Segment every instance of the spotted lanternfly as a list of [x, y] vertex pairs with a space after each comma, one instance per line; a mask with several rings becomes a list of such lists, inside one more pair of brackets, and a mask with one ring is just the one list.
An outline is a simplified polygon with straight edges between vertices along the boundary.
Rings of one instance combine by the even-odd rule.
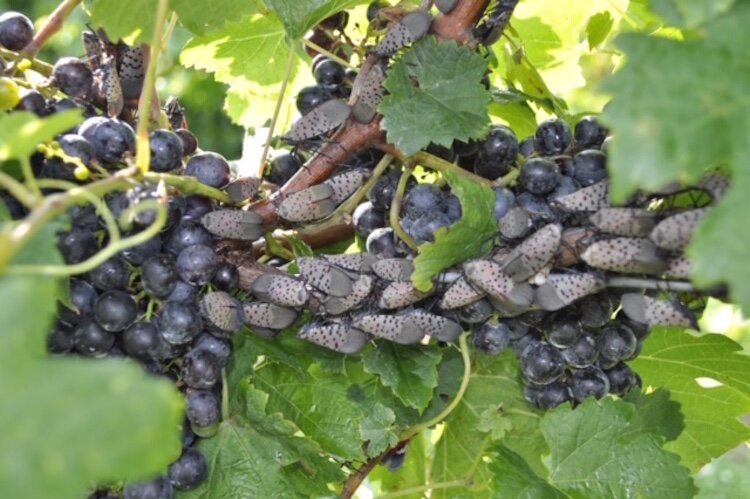
[[281, 306], [294, 307], [300, 307], [306, 304], [310, 296], [304, 282], [292, 277], [274, 274], [262, 274], [253, 281], [251, 289], [251, 293], [259, 299], [268, 302], [274, 303]]
[[623, 312], [633, 321], [651, 326], [660, 325], [697, 328], [697, 320], [692, 311], [676, 300], [671, 301], [659, 300], [643, 295], [635, 293], [627, 293], [622, 295], [621, 300]]
[[293, 143], [300, 143], [326, 134], [331, 130], [343, 124], [349, 117], [351, 113], [351, 108], [346, 102], [340, 99], [331, 99], [321, 104], [300, 118], [294, 123], [289, 131], [283, 138], [286, 142]]
[[372, 289], [373, 283], [373, 278], [368, 275], [362, 275], [352, 284], [352, 291], [349, 295], [342, 297], [329, 297], [324, 300], [323, 306], [326, 313], [332, 315], [339, 315], [358, 308], [362, 305], [369, 295]]
[[543, 227], [529, 236], [503, 259], [502, 272], [517, 282], [523, 281], [536, 274], [543, 269], [548, 262], [553, 258], [560, 245], [562, 230], [561, 225], [552, 223]]
[[300, 329], [297, 335], [298, 338], [312, 342], [318, 345], [340, 353], [351, 354], [358, 352], [367, 343], [368, 339], [367, 335], [358, 329], [353, 327], [346, 320], [327, 323], [310, 322]]
[[348, 296], [352, 293], [354, 280], [344, 271], [330, 264], [325, 259], [310, 257], [298, 257], [296, 261], [297, 266], [302, 277], [312, 286], [326, 294], [331, 296], [342, 297]]
[[439, 307], [446, 310], [456, 309], [475, 302], [484, 297], [486, 293], [477, 289], [469, 283], [465, 277], [460, 277], [444, 291]]
[[632, 237], [646, 237], [653, 228], [656, 223], [657, 213], [643, 209], [618, 207], [609, 207], [600, 210], [590, 216], [589, 220], [596, 228], [603, 232], [614, 235]]
[[446, 14], [452, 11], [455, 7], [458, 1], [459, 0], [435, 0], [435, 5], [441, 13]]
[[123, 95], [127, 99], [135, 99], [140, 97], [145, 76], [145, 69], [142, 50], [140, 46], [130, 46], [120, 42], [117, 47], [118, 55], [118, 72]]
[[402, 308], [415, 303], [425, 298], [428, 295], [416, 289], [411, 282], [405, 281], [399, 282], [392, 282], [383, 289], [379, 298], [378, 305], [380, 309], [390, 310]]
[[372, 264], [372, 270], [376, 276], [388, 281], [409, 281], [414, 270], [414, 267], [412, 261], [402, 258], [384, 258]]
[[324, 183], [309, 187], [289, 195], [281, 201], [277, 208], [277, 215], [286, 220], [293, 222], [305, 222], [317, 220], [325, 217], [332, 213], [335, 209], [336, 205], [332, 198], [334, 191], [330, 185]]
[[668, 269], [663, 273], [664, 277], [674, 279], [690, 279], [692, 269], [692, 265], [689, 259], [686, 256], [682, 255], [668, 261]]
[[124, 98], [120, 80], [116, 67], [116, 62], [114, 57], [103, 54], [100, 70], [101, 72], [101, 88], [107, 103], [107, 114], [111, 117], [116, 117], [121, 113], [124, 107]]
[[255, 301], [257, 302], [245, 303], [242, 306], [245, 324], [252, 328], [261, 328], [261, 330], [265, 330], [269, 329], [280, 330], [290, 326], [297, 319], [297, 314], [295, 310], [270, 303]]
[[363, 314], [355, 319], [353, 325], [357, 328], [376, 337], [402, 344], [412, 344], [420, 342], [425, 334], [421, 327], [408, 315], [368, 314]]
[[503, 238], [508, 239], [516, 239], [525, 235], [532, 226], [532, 222], [527, 212], [522, 208], [518, 207], [514, 207], [507, 212], [498, 222], [499, 231]]
[[627, 273], [660, 274], [666, 270], [667, 266], [665, 259], [658, 255], [656, 246], [651, 240], [644, 238], [631, 238], [622, 237], [598, 241], [590, 245], [581, 255], [582, 260], [593, 267], [605, 270]]
[[533, 310], [537, 310], [539, 307], [533, 302], [534, 290], [530, 284], [526, 283], [516, 283], [518, 290], [516, 294], [531, 298], [527, 300], [532, 302], [524, 305], [519, 305], [512, 302], [510, 300], [493, 297], [488, 297], [493, 308], [499, 313], [500, 317], [514, 317]]
[[419, 327], [428, 335], [440, 341], [447, 342], [455, 341], [459, 337], [463, 331], [461, 325], [451, 320], [444, 317], [426, 312], [422, 310], [414, 310], [409, 315], [414, 322]]
[[558, 310], [585, 296], [596, 293], [604, 288], [604, 281], [594, 274], [590, 273], [565, 273], [563, 274], [553, 274], [549, 275], [545, 283], [538, 287], [535, 294], [535, 301], [543, 310], [552, 311]]
[[507, 300], [517, 305], [524, 306], [528, 305], [532, 302], [533, 294], [528, 292], [527, 286], [520, 286], [509, 276], [502, 271], [502, 266], [495, 262], [490, 260], [474, 260], [463, 264], [464, 273], [469, 282], [491, 296], [501, 300]]
[[388, 57], [392, 55], [401, 48], [423, 37], [429, 29], [433, 19], [429, 13], [422, 11], [416, 11], [405, 15], [398, 23], [391, 27], [385, 35], [376, 45], [371, 52], [381, 57]]
[[371, 122], [377, 114], [377, 109], [386, 93], [383, 84], [386, 78], [386, 73], [387, 61], [383, 59], [374, 63], [366, 73], [359, 73], [352, 86], [358, 93], [356, 100], [352, 105], [352, 116], [355, 121], [365, 124]]
[[263, 235], [262, 218], [259, 214], [249, 211], [226, 209], [228, 210], [218, 210], [207, 213], [201, 218], [201, 224], [210, 232], [216, 236], [224, 238], [250, 241], [254, 241]]
[[602, 181], [580, 189], [570, 194], [555, 199], [552, 203], [555, 206], [569, 212], [586, 212], [597, 211], [603, 208], [610, 206], [608, 195], [609, 184], [607, 180]]
[[661, 248], [669, 250], [680, 250], [687, 246], [691, 239], [694, 231], [697, 226], [703, 219], [708, 212], [708, 208], [703, 208], [681, 212], [664, 219], [655, 226], [650, 234], [650, 239], [653, 241]]
[[370, 272], [372, 265], [377, 259], [376, 255], [366, 252], [362, 252], [360, 253], [326, 254], [321, 256], [330, 263], [349, 271], [360, 273]]
[[261, 179], [256, 177], [242, 177], [233, 181], [224, 188], [231, 201], [236, 204], [253, 197], [258, 193], [261, 183]]
[[335, 175], [323, 182], [332, 188], [333, 192], [331, 199], [335, 204], [339, 204], [351, 196], [364, 182], [369, 177], [369, 172], [363, 168], [357, 168], [344, 171]]
[[205, 294], [200, 303], [200, 311], [202, 316], [209, 325], [212, 330], [217, 330], [224, 335], [230, 335], [236, 332], [242, 327], [244, 320], [241, 303], [235, 298], [223, 291], [217, 291]]
[[726, 176], [716, 172], [709, 172], [697, 183], [697, 187], [704, 190], [709, 193], [714, 200], [717, 200], [724, 196], [731, 184], [730, 179]]

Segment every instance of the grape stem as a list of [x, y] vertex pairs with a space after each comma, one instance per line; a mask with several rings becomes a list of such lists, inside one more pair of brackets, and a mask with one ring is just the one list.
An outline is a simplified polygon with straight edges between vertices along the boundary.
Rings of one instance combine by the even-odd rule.
[[29, 192], [27, 188], [7, 174], [1, 171], [0, 172], [0, 185], [27, 208], [32, 208], [38, 204], [38, 198]]
[[492, 186], [493, 182], [483, 177], [477, 175], [462, 168], [456, 164], [447, 161], [430, 153], [423, 151], [421, 151], [412, 156], [415, 164], [419, 164], [444, 174], [447, 172], [451, 172], [459, 176], [463, 176], [483, 185]]
[[64, 21], [75, 8], [80, 4], [81, 0], [63, 0], [47, 19], [44, 25], [36, 34], [30, 43], [23, 49], [22, 54], [23, 55], [33, 59], [47, 40], [60, 30]]
[[194, 194], [211, 198], [226, 204], [233, 204], [228, 195], [223, 191], [209, 186], [198, 181], [197, 178], [189, 176], [181, 176], [163, 173], [147, 172], [142, 175], [142, 179], [155, 183], [162, 181], [167, 185], [178, 189], [182, 194]]
[[645, 289], [665, 291], [686, 292], [695, 292], [699, 290], [691, 282], [685, 281], [675, 281], [630, 277], [618, 276], [606, 279], [606, 287]]
[[[41, 60], [29, 56], [28, 59], [31, 63], [31, 69], [43, 75], [48, 77], [52, 74], [53, 66]], [[27, 54], [15, 52], [0, 46], [0, 56], [5, 59], [16, 60], [27, 56]]]
[[320, 46], [308, 39], [304, 39], [304, 44], [308, 47], [330, 59], [345, 67], [349, 68], [356, 69], [351, 63], [336, 55]]
[[340, 213], [347, 213], [351, 214], [356, 208], [360, 202], [367, 194], [373, 186], [393, 160], [393, 156], [386, 153], [377, 164], [374, 169], [369, 179], [347, 200], [338, 207], [336, 211]]
[[399, 222], [399, 217], [403, 198], [407, 183], [413, 171], [412, 165], [405, 165], [399, 181], [395, 195], [391, 204], [389, 215], [389, 221], [395, 235], [410, 247], [413, 251], [418, 251], [418, 245], [410, 235], [404, 230]]

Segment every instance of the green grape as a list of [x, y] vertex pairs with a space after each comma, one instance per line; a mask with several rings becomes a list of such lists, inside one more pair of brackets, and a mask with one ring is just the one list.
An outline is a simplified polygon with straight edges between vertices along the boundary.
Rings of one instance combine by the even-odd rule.
[[9, 110], [14, 108], [19, 103], [20, 99], [19, 90], [17, 84], [12, 79], [5, 77], [0, 77], [0, 110]]

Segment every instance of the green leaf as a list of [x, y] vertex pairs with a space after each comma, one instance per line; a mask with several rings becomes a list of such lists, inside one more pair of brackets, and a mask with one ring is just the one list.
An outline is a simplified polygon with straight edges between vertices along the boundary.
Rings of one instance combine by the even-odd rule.
[[[603, 113], [603, 119], [612, 126], [614, 134], [609, 163], [612, 178], [611, 195], [615, 201], [620, 201], [637, 188], [657, 189], [674, 180], [694, 181], [710, 166], [725, 163], [736, 169], [745, 167], [748, 150], [743, 122], [750, 111], [750, 104], [744, 99], [750, 76], [744, 48], [750, 40], [745, 27], [750, 21], [750, 5], [743, 3], [735, 6], [731, 13], [716, 19], [706, 25], [703, 38], [691, 38], [683, 41], [637, 34], [623, 34], [615, 42], [626, 54], [626, 64], [603, 86], [614, 97]], [[665, 73], [664, 67], [667, 62], [672, 70]], [[717, 78], [723, 74], [733, 78]]]
[[501, 498], [559, 499], [568, 497], [558, 489], [549, 484], [546, 480], [540, 477], [532, 470], [521, 456], [502, 445], [495, 445], [490, 449], [492, 456], [488, 468], [492, 475], [490, 487], [494, 493], [494, 497]]
[[[490, 95], [481, 82], [486, 70], [486, 63], [483, 57], [465, 46], [459, 46], [453, 41], [437, 42], [433, 36], [427, 36], [415, 44], [390, 67], [384, 86], [390, 93], [383, 100], [379, 108], [383, 115], [382, 127], [387, 131], [387, 139], [405, 154], [410, 155], [428, 146], [430, 142], [450, 147], [455, 139], [466, 141], [486, 135], [489, 126], [488, 111]], [[423, 123], [430, 123], [429, 127], [415, 127], [415, 116]]]
[[[725, 336], [713, 334], [693, 335], [678, 329], [670, 328], [656, 328], [645, 342], [642, 354], [630, 364], [641, 376], [645, 385], [664, 387], [669, 390], [673, 400], [680, 403], [685, 419], [685, 428], [677, 439], [666, 444], [665, 448], [682, 456], [682, 463], [694, 471], [750, 437], [750, 428], [737, 419], [750, 411], [750, 357], [741, 354], [741, 347]], [[715, 379], [714, 385], [705, 385]]]
[[369, 3], [367, 0], [265, 0], [266, 4], [278, 15], [285, 27], [288, 36], [293, 39], [299, 39], [308, 31], [324, 19], [340, 11], [352, 8], [357, 5]]
[[180, 22], [187, 28], [198, 35], [210, 30], [223, 27], [226, 22], [238, 19], [250, 14], [258, 12], [262, 6], [261, 0], [224, 0], [211, 2], [209, 9], [205, 2], [197, 2], [193, 0], [171, 0], [171, 5], [179, 17]]
[[650, 4], [650, 8], [659, 14], [672, 25], [688, 28], [694, 28], [716, 17], [729, 11], [735, 2], [735, 0], [714, 0], [709, 2], [705, 2], [692, 0], [651, 0]]
[[151, 0], [133, 0], [126, 2], [115, 0], [88, 0], [85, 2], [89, 11], [92, 25], [104, 28], [109, 38], [115, 41], [121, 39], [126, 43], [132, 45], [138, 43], [150, 43], [154, 32], [158, 2]]
[[636, 416], [632, 423], [634, 431], [646, 432], [663, 437], [664, 441], [672, 441], [678, 438], [685, 427], [683, 414], [679, 403], [670, 399], [670, 391], [661, 388], [646, 394], [639, 390], [630, 390], [623, 399], [636, 406]]
[[633, 496], [675, 498], [691, 497], [697, 490], [693, 484], [688, 469], [679, 465], [679, 456], [663, 449], [658, 438], [650, 433], [632, 432], [631, 426], [635, 416], [635, 407], [620, 400], [606, 398], [599, 401], [589, 398], [573, 410], [568, 406], [561, 406], [548, 412], [541, 423], [541, 429], [550, 448], [548, 464], [550, 471], [550, 482], [571, 497], [579, 498], [624, 498]]
[[454, 194], [458, 197], [462, 207], [462, 219], [445, 229], [439, 229], [436, 233], [435, 241], [422, 244], [419, 248], [419, 254], [414, 261], [414, 271], [412, 275], [412, 281], [416, 288], [425, 291], [432, 287], [431, 279], [441, 271], [462, 261], [480, 256], [482, 248], [497, 231], [497, 222], [493, 214], [495, 197], [492, 189], [486, 186], [449, 172], [446, 176]]
[[607, 10], [593, 15], [589, 20], [586, 26], [585, 31], [590, 49], [593, 49], [601, 44], [608, 36], [614, 24], [614, 21], [611, 15]]
[[421, 411], [425, 409], [432, 398], [434, 389], [438, 381], [437, 367], [442, 357], [440, 349], [433, 345], [418, 345], [408, 346], [400, 345], [390, 342], [378, 342], [373, 348], [365, 352], [363, 356], [364, 369], [368, 372], [379, 375], [381, 383], [391, 389], [393, 393], [407, 406]]
[[477, 428], [480, 432], [489, 433], [492, 440], [495, 441], [500, 440], [509, 432], [514, 428], [512, 422], [503, 416], [503, 411], [502, 407], [495, 408], [489, 407], [479, 415], [480, 417]]
[[359, 430], [363, 439], [368, 442], [367, 450], [369, 455], [377, 455], [392, 446], [398, 443], [398, 437], [392, 430], [396, 417], [394, 412], [389, 408], [377, 402], [373, 406], [368, 416], [360, 422]]
[[[398, 470], [392, 471], [386, 466], [378, 466], [368, 475], [368, 479], [376, 488], [375, 495], [391, 492], [401, 492], [408, 487], [418, 487], [425, 484], [427, 462], [426, 461], [425, 450], [427, 439], [425, 432], [421, 432], [410, 441], [403, 465]], [[399, 496], [405, 499], [423, 499], [424, 495], [421, 491]]]
[[38, 144], [47, 142], [59, 134], [73, 127], [82, 120], [82, 113], [78, 110], [69, 110], [60, 113], [56, 113], [49, 117], [40, 118], [31, 112], [23, 111], [0, 115], [0, 161], [7, 161], [11, 159], [16, 159], [20, 161], [28, 161], [28, 157], [35, 152]]
[[[435, 482], [450, 482], [458, 480], [472, 484], [471, 489], [486, 491], [491, 475], [484, 458], [489, 453], [492, 442], [491, 435], [471, 430], [479, 426], [482, 414], [489, 409], [497, 412], [499, 418], [507, 419], [512, 424], [512, 429], [503, 440], [504, 445], [520, 455], [537, 474], [547, 474], [540, 456], [547, 453], [547, 446], [539, 430], [540, 413], [529, 406], [523, 395], [523, 386], [519, 377], [518, 365], [511, 351], [506, 351], [500, 357], [473, 352], [471, 359], [472, 369], [468, 387], [456, 408], [445, 420], [443, 431], [436, 445], [434, 461], [431, 471], [431, 480]], [[432, 498], [456, 498], [455, 490], [433, 490]]]

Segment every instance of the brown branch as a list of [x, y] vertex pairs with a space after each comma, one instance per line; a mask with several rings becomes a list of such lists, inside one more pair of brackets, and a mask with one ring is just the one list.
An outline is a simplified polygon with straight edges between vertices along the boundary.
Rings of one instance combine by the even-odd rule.
[[48, 18], [42, 28], [36, 34], [32, 40], [22, 51], [31, 58], [34, 58], [46, 41], [59, 31], [62, 26], [64, 21], [80, 2], [82, 0], [63, 0]]
[[341, 494], [341, 499], [351, 499], [361, 484], [376, 465], [388, 454], [389, 450], [387, 450], [376, 456], [370, 459], [366, 462], [355, 472], [349, 476], [344, 484]]
[[489, 4], [489, 0], [464, 0], [458, 2], [454, 9], [447, 14], [438, 16], [432, 23], [431, 30], [439, 39], [454, 39], [460, 44], [466, 44], [473, 40], [473, 28], [476, 23], [481, 17]]

